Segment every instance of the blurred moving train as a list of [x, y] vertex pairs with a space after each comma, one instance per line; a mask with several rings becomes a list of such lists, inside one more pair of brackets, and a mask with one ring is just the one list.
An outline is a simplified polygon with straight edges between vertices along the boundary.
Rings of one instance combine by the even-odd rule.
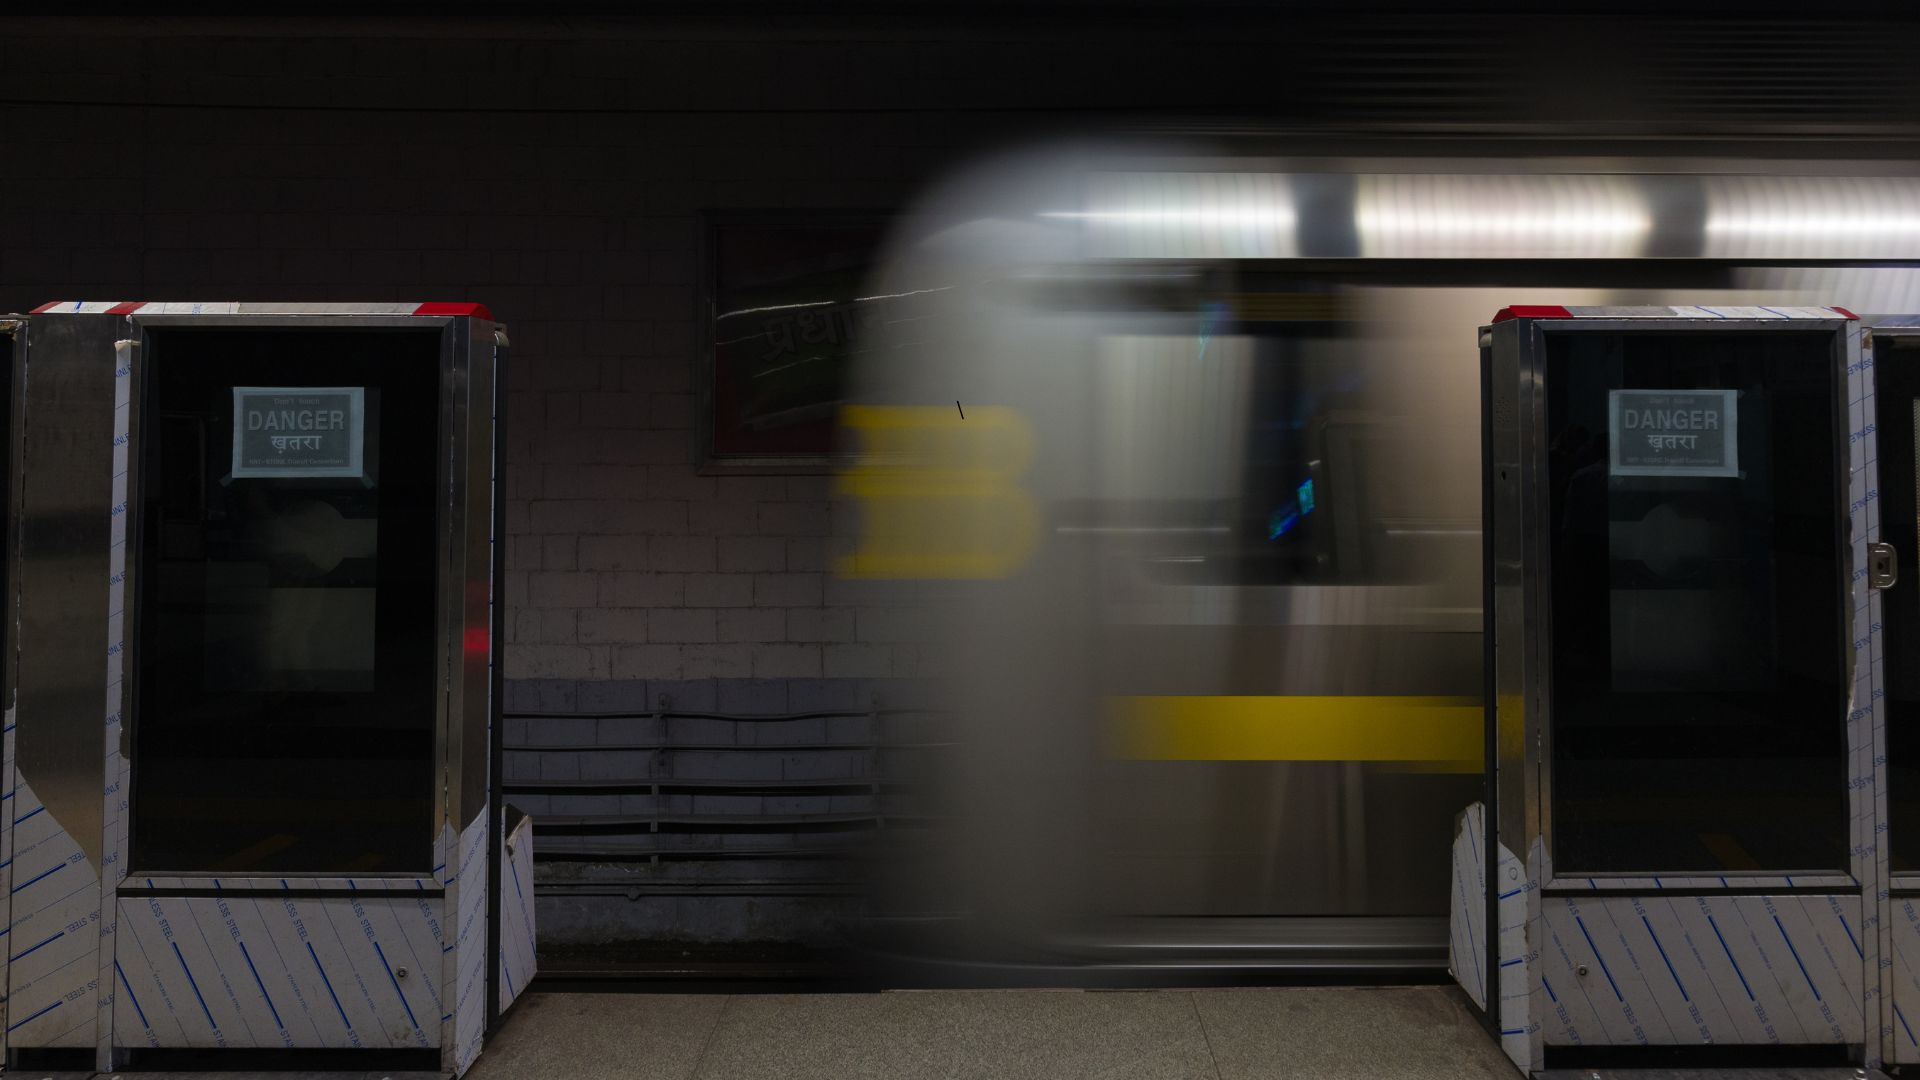
[[940, 869], [898, 884], [930, 907], [961, 915], [955, 955], [1061, 966], [1181, 965], [1436, 968], [1443, 962], [1453, 818], [1480, 794], [1483, 755], [1480, 376], [1476, 329], [1505, 305], [1840, 305], [1858, 312], [1920, 312], [1920, 170], [1903, 160], [1703, 160], [1532, 156], [1507, 159], [1255, 158], [1185, 145], [1045, 149], [992, 162], [932, 193], [903, 221], [871, 293], [856, 395], [841, 417], [852, 456], [837, 485], [860, 525], [843, 574], [903, 581], [922, 601], [964, 748], [946, 790], [954, 824], [917, 853]]

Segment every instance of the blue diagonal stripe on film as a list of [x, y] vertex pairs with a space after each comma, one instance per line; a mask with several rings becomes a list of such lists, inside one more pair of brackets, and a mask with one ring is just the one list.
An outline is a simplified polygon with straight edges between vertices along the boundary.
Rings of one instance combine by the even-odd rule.
[[1795, 960], [1816, 1000], [1822, 1000], [1817, 987], [1811, 978], [1790, 938], [1787, 934], [1781, 921], [1776, 913], [1772, 918]]
[[373, 944], [393, 987], [403, 1006], [409, 1018], [410, 1023], [418, 1029], [419, 1025], [388, 961], [379, 943], [375, 940]]
[[45, 811], [46, 807], [42, 805], [13, 820], [13, 824], [16, 825]]
[[1553, 1003], [1557, 1004], [1558, 1000], [1557, 996], [1543, 975], [1542, 980], [1543, 987], [1549, 995], [1550, 999]]
[[22, 1020], [8, 1026], [6, 1030], [10, 1032], [42, 1016], [63, 1004], [63, 1001], [56, 1001]]
[[1899, 1020], [1909, 1039], [1910, 1043], [1915, 1045], [1920, 1046], [1920, 1040], [1916, 1039], [1913, 1031], [1896, 1002], [1894, 1006], [1894, 1013]]
[[1687, 992], [1657, 936], [1654, 931], [1648, 918], [1644, 914], [1641, 917], [1650, 937], [1655, 945], [1677, 987], [1683, 995], [1683, 1001], [1690, 1002], [1690, 997]]
[[237, 943], [263, 997], [269, 1007], [277, 1028], [284, 1030], [285, 1026], [282, 1022], [269, 994], [243, 941]]
[[343, 1022], [347, 1029], [351, 1030], [351, 1025], [325, 971], [318, 958], [311, 941], [306, 943], [309, 952], [316, 966]]
[[1836, 912], [1836, 917], [1842, 926], [1850, 942], [1854, 947], [1859, 958], [1864, 959], [1864, 950], [1853, 934], [1845, 919], [1843, 914]]
[[1708, 915], [1707, 920], [1742, 985], [1750, 1000], [1757, 1000], [1752, 990], [1712, 916]]
[[1618, 1000], [1624, 1002], [1624, 997], [1621, 993], [1603, 958], [1601, 957], [1593, 940], [1581, 917], [1575, 915], [1576, 924], [1585, 938], [1597, 962], [1602, 970]]
[[214, 1020], [194, 977], [186, 962], [176, 940], [170, 944], [183, 971], [188, 979], [189, 984], [209, 1023], [210, 1027], [217, 1029], [218, 1025]]
[[64, 936], [66, 932], [63, 929], [20, 952], [8, 957], [9, 962], [16, 961], [26, 956], [48, 944]]
[[17, 893], [46, 878], [69, 864], [65, 862], [61, 862], [11, 889], [10, 893]]
[[144, 1011], [138, 1002], [129, 981], [119, 963], [115, 959], [114, 968], [120, 979], [130, 1001], [133, 1005], [137, 1015], [144, 1028], [151, 1028], [145, 1016]]

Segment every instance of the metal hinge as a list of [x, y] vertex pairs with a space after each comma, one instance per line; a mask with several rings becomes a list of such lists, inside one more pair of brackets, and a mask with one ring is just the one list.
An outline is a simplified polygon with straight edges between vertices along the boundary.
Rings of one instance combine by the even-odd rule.
[[1896, 549], [1890, 544], [1881, 542], [1867, 544], [1868, 589], [1878, 591], [1887, 589], [1896, 584], [1898, 577], [1898, 558]]

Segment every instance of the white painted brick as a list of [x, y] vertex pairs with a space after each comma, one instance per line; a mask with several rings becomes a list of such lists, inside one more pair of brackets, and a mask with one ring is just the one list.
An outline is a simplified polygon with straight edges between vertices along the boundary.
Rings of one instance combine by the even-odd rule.
[[[781, 571], [788, 568], [787, 562], [788, 542], [776, 537], [721, 537], [716, 540], [717, 568], [723, 572]], [[819, 569], [816, 567], [797, 567], [794, 569]]]
[[765, 502], [758, 504], [758, 527], [761, 534], [782, 536], [827, 535], [829, 526], [828, 504], [808, 502]]
[[612, 429], [625, 431], [652, 426], [649, 421], [650, 407], [649, 396], [637, 393], [602, 391], [583, 397], [576, 422], [583, 428]]
[[598, 604], [604, 607], [647, 607], [678, 606], [684, 603], [684, 575], [670, 574], [614, 572], [599, 574]]
[[746, 574], [689, 574], [686, 580], [686, 604], [690, 607], [745, 607], [753, 604], [753, 578]]
[[829, 496], [830, 478], [826, 476], [789, 476], [785, 478], [786, 484], [785, 499], [792, 501], [825, 502]]
[[821, 603], [823, 595], [822, 575], [813, 573], [770, 573], [754, 575], [754, 603], [761, 606], [776, 607], [796, 607], [817, 605]]
[[584, 536], [578, 540], [578, 564], [581, 570], [604, 571], [637, 571], [648, 569], [645, 537], [626, 535]]
[[554, 571], [569, 571], [577, 569], [577, 538], [572, 536], [548, 536], [543, 538], [541, 564], [542, 569]]
[[679, 679], [684, 677], [683, 647], [676, 644], [614, 645], [611, 677], [619, 679]]
[[549, 644], [570, 644], [578, 642], [576, 623], [576, 611], [571, 609], [539, 611], [539, 642]]
[[853, 611], [845, 609], [796, 608], [786, 611], [786, 638], [794, 642], [844, 642], [853, 640], [855, 635], [855, 616]]
[[609, 674], [609, 653], [605, 646], [547, 645], [521, 644], [507, 650], [505, 677], [510, 678], [558, 678], [589, 679], [606, 678]]
[[699, 475], [684, 465], [656, 465], [646, 467], [646, 491], [650, 497], [695, 502], [711, 501], [716, 498], [717, 478]]
[[533, 606], [542, 608], [591, 607], [597, 603], [598, 578], [592, 573], [540, 571], [531, 573], [529, 599]]
[[834, 568], [826, 538], [812, 537], [798, 537], [777, 541], [784, 545], [785, 555], [785, 569], [793, 571], [814, 572], [830, 571]]
[[716, 615], [716, 633], [720, 642], [776, 642], [786, 639], [787, 613], [779, 609], [761, 608], [720, 609]]
[[694, 395], [676, 393], [672, 394], [654, 394], [649, 397], [648, 423], [654, 428], [663, 430], [688, 429], [694, 427]]
[[822, 673], [822, 653], [820, 645], [786, 644], [760, 644], [752, 647], [752, 675], [758, 678], [819, 678]]
[[715, 497], [722, 501], [756, 503], [782, 501], [786, 499], [786, 478], [778, 476], [744, 476], [740, 477], [718, 477], [715, 484]]
[[[504, 538], [505, 546], [505, 568], [509, 570], [541, 570], [541, 558], [542, 546], [537, 538], [523, 535], [510, 535]], [[777, 540], [772, 542], [778, 544]]]
[[851, 644], [829, 644], [824, 646], [824, 676], [830, 678], [886, 678], [892, 675], [892, 647], [883, 645]]
[[758, 528], [758, 515], [756, 504], [743, 502], [708, 502], [689, 505], [687, 530], [695, 534], [716, 534], [726, 536], [752, 536]]
[[753, 646], [744, 644], [703, 644], [682, 646], [684, 677], [689, 679], [710, 678], [743, 678], [753, 675]]
[[717, 640], [715, 614], [712, 609], [658, 608], [650, 611], [648, 621], [648, 641], [655, 642], [708, 643]]
[[581, 610], [577, 615], [577, 629], [578, 641], [584, 644], [609, 644], [622, 645], [647, 642], [647, 608], [598, 608]]
[[688, 572], [711, 571], [715, 570], [715, 543], [713, 537], [675, 536], [654, 536], [648, 539], [647, 564], [650, 569], [662, 571], [684, 571]]
[[630, 535], [660, 533], [679, 534], [687, 531], [687, 503], [665, 501], [637, 501], [618, 499], [580, 499], [576, 500], [540, 500], [533, 503], [531, 509], [531, 532], [545, 534], [609, 534]]
[[538, 494], [548, 499], [639, 499], [644, 497], [677, 502], [693, 497], [690, 493], [657, 490], [650, 475], [651, 468], [668, 468], [636, 465], [547, 465], [540, 468], [541, 481]]

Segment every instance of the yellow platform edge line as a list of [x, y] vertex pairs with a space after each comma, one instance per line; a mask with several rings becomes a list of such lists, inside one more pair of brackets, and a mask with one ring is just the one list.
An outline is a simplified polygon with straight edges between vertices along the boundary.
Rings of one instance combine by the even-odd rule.
[[1400, 765], [1411, 771], [1479, 772], [1484, 753], [1484, 712], [1478, 698], [1430, 696], [1138, 696], [1109, 698], [1111, 749], [1116, 757], [1133, 760], [1378, 762]]

